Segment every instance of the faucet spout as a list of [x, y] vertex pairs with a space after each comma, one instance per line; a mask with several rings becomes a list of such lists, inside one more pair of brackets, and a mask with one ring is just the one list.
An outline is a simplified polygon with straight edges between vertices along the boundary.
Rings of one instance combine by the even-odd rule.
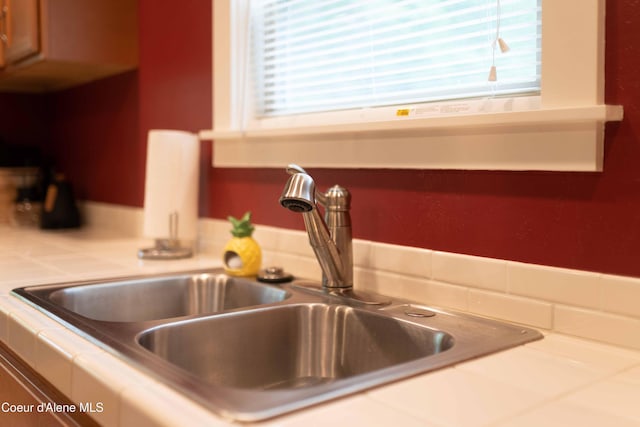
[[[351, 227], [351, 222], [349, 213], [350, 205], [350, 196], [347, 190], [339, 186], [334, 186], [324, 194], [317, 192], [313, 178], [297, 165], [289, 165], [287, 171], [291, 174], [285, 186], [279, 201], [282, 206], [292, 211], [302, 213], [305, 226], [310, 242], [323, 273], [323, 287], [331, 289], [351, 289], [353, 285], [353, 265]], [[318, 209], [318, 201], [325, 207], [325, 220], [320, 215]]]

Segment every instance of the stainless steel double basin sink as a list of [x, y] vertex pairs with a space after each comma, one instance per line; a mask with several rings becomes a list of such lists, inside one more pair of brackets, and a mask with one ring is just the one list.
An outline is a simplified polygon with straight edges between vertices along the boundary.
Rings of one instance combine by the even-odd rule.
[[14, 294], [116, 355], [145, 370], [170, 386], [184, 393], [221, 416], [238, 421], [256, 421], [383, 384], [519, 345], [543, 337], [538, 331], [487, 319], [427, 307], [397, 299], [384, 305], [362, 304], [348, 298], [308, 291], [302, 281], [273, 286], [242, 278], [233, 278], [215, 270], [147, 277], [18, 288]]

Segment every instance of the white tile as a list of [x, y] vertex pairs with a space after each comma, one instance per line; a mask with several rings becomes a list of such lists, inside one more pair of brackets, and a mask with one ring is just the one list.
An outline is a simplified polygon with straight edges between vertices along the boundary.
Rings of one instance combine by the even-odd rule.
[[113, 233], [120, 233], [132, 236], [142, 235], [143, 215], [143, 211], [139, 208], [95, 202], [83, 203], [80, 206], [84, 214], [82, 215], [91, 231], [96, 230]]
[[388, 272], [356, 269], [355, 278], [356, 287], [362, 290], [382, 294], [390, 297], [399, 298], [427, 305], [442, 307], [463, 311], [467, 310], [467, 288], [432, 281], [409, 276], [404, 276]]
[[176, 426], [203, 427], [216, 427], [231, 426], [231, 423], [219, 418], [209, 411], [175, 391], [167, 389], [164, 385], [147, 380], [142, 384], [130, 385], [124, 388], [120, 395], [120, 408], [119, 427], [172, 427]]
[[377, 280], [376, 275], [372, 270], [358, 267], [354, 267], [354, 285], [357, 289], [361, 291], [374, 292], [379, 292], [379, 288], [377, 286]]
[[199, 254], [204, 255], [215, 258], [220, 258], [224, 248], [224, 244], [214, 240], [204, 239], [200, 239], [198, 245], [197, 250]]
[[468, 371], [519, 387], [527, 389], [549, 397], [555, 397], [583, 386], [603, 377], [606, 373], [590, 365], [577, 363], [567, 359], [525, 347], [521, 347], [458, 365], [457, 369]]
[[7, 303], [8, 297], [4, 295], [0, 295], [0, 342], [7, 342], [8, 313], [7, 309], [8, 301]]
[[558, 356], [573, 363], [582, 364], [594, 369], [610, 374], [624, 370], [640, 363], [640, 352], [636, 351], [623, 349], [613, 346], [568, 336], [553, 333], [546, 335], [544, 339], [525, 344], [526, 348], [533, 349]]
[[[146, 274], [150, 274], [152, 271], [156, 273], [182, 272], [186, 271], [218, 268], [222, 266], [221, 258], [217, 257], [201, 256], [197, 255], [193, 257], [179, 260], [137, 260], [138, 266], [137, 271], [137, 275]], [[120, 270], [109, 275], [111, 277], [119, 275], [120, 272], [127, 272], [127, 270]]]
[[638, 350], [640, 350], [640, 319], [615, 315], [589, 310], [557, 305], [555, 308], [554, 317], [554, 330], [558, 332], [613, 344]]
[[406, 294], [404, 298], [427, 305], [452, 309], [460, 311], [468, 311], [468, 295], [469, 289], [465, 287], [459, 286], [427, 280], [411, 279], [413, 280], [407, 280], [405, 286]]
[[358, 290], [380, 294], [394, 298], [403, 298], [418, 302], [422, 302], [415, 294], [416, 288], [422, 285], [425, 281], [411, 277], [383, 271], [364, 269], [356, 269], [355, 274], [355, 285]]
[[16, 287], [23, 285], [29, 285], [35, 283], [49, 283], [58, 282], [68, 277], [65, 273], [57, 269], [33, 263], [28, 267], [24, 267], [20, 265], [9, 268], [2, 268], [2, 278], [0, 282], [5, 290], [8, 291]]
[[506, 261], [474, 256], [441, 252], [434, 252], [432, 261], [433, 279], [441, 281], [473, 287], [498, 291], [506, 291]]
[[315, 257], [314, 258], [284, 253], [272, 253], [269, 258], [275, 263], [273, 264], [283, 267], [288, 273], [292, 274], [297, 278], [302, 278], [320, 282], [322, 278], [322, 271]]
[[[276, 250], [278, 247], [279, 234], [275, 228], [256, 225], [256, 228], [253, 237], [260, 246], [262, 250]], [[229, 231], [227, 240], [232, 239], [232, 237]], [[229, 230], [231, 229], [231, 225], [229, 223]]]
[[400, 425], [404, 427], [436, 427], [437, 425], [426, 422], [403, 412], [394, 409], [375, 400], [359, 396], [345, 398], [332, 403], [322, 405], [280, 417], [272, 421], [261, 423], [264, 427], [272, 427], [347, 426], [387, 427], [393, 425]]
[[0, 255], [0, 268], [2, 268], [3, 273], [10, 270], [25, 270], [33, 267], [37, 265], [34, 261], [26, 258], [22, 256], [18, 256], [14, 253], [10, 254], [4, 254]]
[[471, 289], [469, 292], [469, 311], [478, 314], [545, 329], [552, 329], [553, 304], [549, 303], [543, 302], [528, 298]]
[[543, 395], [466, 371], [448, 369], [430, 374], [424, 375], [369, 392], [368, 395], [382, 403], [387, 404], [422, 420], [444, 427], [472, 427], [483, 426], [510, 417], [538, 404], [545, 399]]
[[208, 218], [200, 218], [198, 222], [198, 232], [199, 240], [207, 241], [218, 244], [223, 244], [230, 238], [230, 229], [228, 221]]
[[7, 334], [7, 339], [6, 341], [11, 349], [27, 363], [33, 367], [35, 364], [35, 337], [38, 331], [34, 326], [20, 317], [12, 313], [8, 315]]
[[36, 340], [35, 349], [35, 368], [39, 373], [59, 390], [67, 396], [71, 396], [71, 384], [73, 360], [74, 355], [62, 347], [59, 343], [59, 333], [64, 332], [61, 330], [44, 330], [39, 333]]
[[102, 349], [82, 337], [67, 329], [61, 328], [42, 329], [36, 337], [36, 344], [35, 367], [41, 374], [67, 396], [71, 396], [71, 379], [73, 367], [73, 359], [81, 354], [85, 355], [106, 353]]
[[640, 383], [629, 380], [625, 378], [625, 373], [611, 378], [598, 382], [588, 387], [569, 395], [565, 401], [587, 408], [596, 408], [613, 416], [624, 418], [637, 423], [640, 425]]
[[607, 275], [601, 277], [603, 293], [602, 291], [601, 306], [602, 310], [609, 312], [617, 313], [638, 318], [640, 318], [640, 279], [635, 278]]
[[140, 375], [134, 369], [115, 359], [109, 354], [102, 353], [87, 355], [83, 354], [76, 356], [73, 361], [71, 391], [71, 399], [76, 402], [91, 403], [95, 406], [102, 406], [102, 411], [90, 415], [102, 425], [113, 426], [118, 426], [120, 415], [120, 393], [127, 385], [134, 384], [136, 377]]
[[553, 402], [497, 424], [493, 427], [595, 427], [603, 427], [607, 426], [616, 427], [638, 427], [638, 423], [633, 420], [620, 417], [615, 414], [599, 411], [597, 407], [586, 407], [569, 403], [565, 401]]
[[[373, 270], [355, 267], [354, 270], [354, 285], [356, 289], [363, 291], [377, 293], [386, 295], [390, 297], [398, 297], [404, 294], [404, 289], [402, 285], [398, 286], [390, 286], [391, 283], [398, 283], [392, 281], [399, 276], [381, 272], [377, 272]], [[387, 280], [391, 277], [392, 280]]]
[[300, 255], [308, 257], [314, 257], [313, 249], [310, 247], [308, 235], [305, 231], [292, 230], [282, 229], [278, 234], [277, 251], [290, 254]]
[[574, 270], [511, 262], [507, 262], [507, 284], [508, 292], [522, 296], [531, 297], [548, 301], [592, 308], [598, 308], [600, 304], [600, 296], [601, 282], [598, 274]]
[[377, 271], [383, 271], [395, 273], [403, 275], [415, 276], [423, 278], [427, 278], [431, 276], [431, 263], [432, 251], [430, 250], [389, 244], [372, 242], [370, 250], [370, 264], [371, 268]]
[[9, 296], [6, 301], [5, 310], [9, 313], [7, 317], [7, 328], [6, 341], [11, 348], [26, 362], [32, 366], [35, 366], [35, 342], [37, 333], [46, 328], [55, 327], [60, 326], [56, 322], [39, 312], [23, 303], [16, 298]]
[[61, 255], [41, 257], [39, 262], [51, 268], [70, 275], [88, 277], [95, 277], [101, 275], [103, 276], [115, 274], [122, 274], [123, 266], [107, 260], [81, 254], [71, 254], [69, 255]]
[[372, 242], [357, 239], [353, 239], [353, 261], [354, 267], [358, 267], [371, 268], [371, 250]]
[[36, 245], [30, 245], [18, 251], [19, 254], [24, 257], [33, 258], [37, 259], [38, 257], [52, 255], [56, 255], [68, 253], [73, 251], [63, 245], [47, 243], [40, 243]]
[[263, 268], [275, 266], [280, 267], [282, 267], [279, 262], [279, 258], [275, 252], [271, 251], [267, 251], [263, 250], [262, 253], [261, 265], [261, 269]]
[[13, 289], [25, 286], [30, 286], [50, 284], [63, 283], [70, 282], [68, 281], [73, 280], [72, 276], [53, 274], [55, 275], [43, 276], [36, 277], [20, 280], [15, 280], [8, 282], [0, 282], [0, 294], [8, 295]]
[[620, 373], [614, 379], [620, 381], [638, 385], [640, 385], [640, 362], [638, 366]]

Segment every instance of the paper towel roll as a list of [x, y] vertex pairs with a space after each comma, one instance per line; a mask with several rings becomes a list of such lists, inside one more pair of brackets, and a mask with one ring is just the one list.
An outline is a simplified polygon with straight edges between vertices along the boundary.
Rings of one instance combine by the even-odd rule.
[[199, 144], [197, 135], [188, 132], [171, 130], [150, 130], [148, 134], [145, 186], [144, 211], [144, 236], [156, 239], [170, 238], [170, 217], [172, 213], [178, 213], [177, 228], [177, 237], [181, 240], [195, 240], [197, 232], [198, 206]]

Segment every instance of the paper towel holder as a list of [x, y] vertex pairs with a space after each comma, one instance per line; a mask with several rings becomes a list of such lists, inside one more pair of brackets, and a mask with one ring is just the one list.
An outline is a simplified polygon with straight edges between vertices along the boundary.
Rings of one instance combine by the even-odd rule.
[[190, 248], [181, 246], [178, 236], [178, 212], [175, 211], [169, 214], [169, 238], [159, 238], [155, 239], [155, 246], [151, 248], [140, 249], [138, 252], [138, 258], [142, 259], [157, 260], [169, 260], [189, 258], [193, 256], [193, 250]]

